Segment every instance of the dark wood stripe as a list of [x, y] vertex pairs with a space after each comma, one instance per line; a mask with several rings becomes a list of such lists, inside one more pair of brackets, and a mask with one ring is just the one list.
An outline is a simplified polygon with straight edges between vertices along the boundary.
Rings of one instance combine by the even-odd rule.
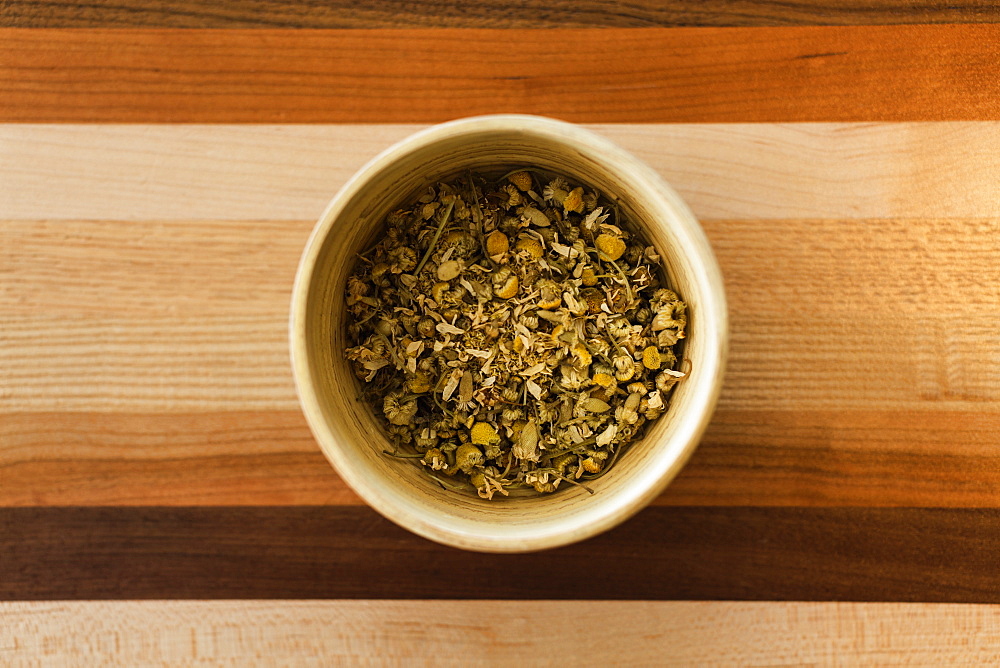
[[389, 30], [100, 30], [0, 29], [0, 122], [432, 122], [481, 113], [516, 112], [543, 114], [581, 122], [741, 122], [990, 120], [1000, 119], [1000, 78], [995, 74], [1000, 55], [1000, 25], [950, 25], [945, 26], [623, 29], [536, 31], [437, 29]]
[[73, 0], [6, 0], [0, 7], [0, 25], [22, 27], [138, 27], [229, 28], [280, 27], [313, 28], [448, 27], [555, 28], [584, 27], [847, 25], [995, 22], [1000, 18], [996, 3], [989, 0], [936, 1], [911, 3], [894, 0], [806, 0], [775, 2], [768, 0], [633, 0], [627, 3], [604, 0], [539, 2], [518, 0], [484, 3], [477, 0], [376, 0], [316, 2], [312, 0], [253, 0], [237, 3], [214, 0], [169, 0], [153, 3], [136, 0], [90, 0], [84, 4]]
[[577, 545], [529, 555], [483, 555], [442, 547], [409, 534], [365, 507], [146, 508], [29, 508], [0, 510], [0, 600], [100, 599], [345, 598], [572, 599], [685, 599], [1000, 602], [997, 556], [1000, 552], [1000, 509], [968, 509], [649, 508], [616, 530]]

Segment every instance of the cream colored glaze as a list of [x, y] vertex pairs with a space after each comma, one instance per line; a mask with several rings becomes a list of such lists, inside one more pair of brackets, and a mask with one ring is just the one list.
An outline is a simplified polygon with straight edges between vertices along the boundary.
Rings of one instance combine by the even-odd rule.
[[[550, 548], [590, 537], [625, 520], [659, 494], [689, 458], [710, 419], [720, 389], [728, 344], [727, 313], [721, 274], [702, 229], [684, 202], [653, 170], [611, 142], [575, 125], [540, 117], [499, 115], [465, 119], [435, 126], [404, 139], [369, 162], [334, 197], [317, 224], [303, 254], [293, 290], [290, 329], [293, 372], [304, 413], [323, 452], [346, 482], [377, 511], [400, 525], [430, 539], [460, 548], [494, 552], [516, 552]], [[345, 346], [343, 288], [356, 255], [374, 238], [387, 212], [434, 181], [468, 170], [483, 171], [510, 166], [532, 166], [584, 182], [619, 200], [622, 210], [640, 224], [663, 258], [671, 283], [688, 303], [689, 324], [684, 354], [690, 374], [674, 391], [669, 410], [647, 430], [644, 440], [634, 443], [607, 474], [592, 483], [594, 496], [575, 486], [546, 496], [488, 501], [443, 490], [411, 462], [385, 456], [381, 451], [389, 445], [369, 407], [358, 399], [359, 385], [342, 354]]]

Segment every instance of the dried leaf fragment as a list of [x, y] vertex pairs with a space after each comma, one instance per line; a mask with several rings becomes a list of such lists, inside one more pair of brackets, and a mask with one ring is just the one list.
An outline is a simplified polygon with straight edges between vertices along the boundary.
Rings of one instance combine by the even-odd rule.
[[585, 399], [582, 406], [587, 412], [594, 413], [603, 413], [608, 411], [611, 407], [607, 402], [595, 398]]
[[522, 428], [519, 436], [512, 449], [513, 456], [520, 460], [536, 462], [539, 460], [539, 453], [538, 449], [539, 437], [538, 424], [531, 418]]
[[449, 260], [440, 264], [437, 269], [437, 276], [440, 281], [449, 281], [455, 278], [461, 273], [463, 268], [461, 262], [457, 260]]

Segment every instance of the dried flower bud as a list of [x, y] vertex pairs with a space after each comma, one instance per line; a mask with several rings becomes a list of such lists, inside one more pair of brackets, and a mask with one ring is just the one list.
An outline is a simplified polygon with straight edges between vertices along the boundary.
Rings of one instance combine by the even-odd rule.
[[601, 312], [601, 305], [605, 303], [605, 296], [604, 292], [596, 288], [589, 288], [582, 291], [580, 294], [586, 305], [587, 309], [590, 314], [596, 314]]
[[433, 470], [441, 470], [447, 467], [446, 459], [444, 453], [439, 448], [430, 448], [421, 459], [421, 463]]
[[356, 276], [352, 276], [348, 278], [347, 287], [347, 295], [354, 297], [366, 296], [369, 292], [369, 286], [362, 280]]
[[626, 262], [630, 265], [635, 265], [639, 263], [643, 256], [643, 247], [636, 245], [630, 245], [625, 252], [625, 256]]
[[581, 343], [577, 343], [571, 347], [571, 351], [577, 360], [577, 365], [581, 368], [589, 367], [592, 361], [592, 355], [585, 345]]
[[509, 239], [504, 233], [498, 230], [495, 230], [486, 237], [486, 250], [488, 255], [493, 256], [501, 255], [505, 253], [509, 250]]
[[647, 369], [656, 370], [660, 368], [661, 362], [659, 350], [654, 346], [648, 346], [643, 351], [643, 364]]
[[440, 203], [436, 201], [432, 201], [424, 204], [421, 210], [421, 217], [425, 220], [429, 220], [433, 216], [435, 212], [439, 207]]
[[556, 178], [547, 185], [543, 190], [543, 197], [546, 201], [550, 201], [562, 206], [568, 194], [567, 184], [562, 178]]
[[583, 213], [583, 198], [584, 192], [582, 187], [577, 187], [568, 193], [563, 203], [564, 210], [568, 213], [569, 212]]
[[531, 259], [538, 259], [542, 257], [544, 253], [544, 251], [539, 241], [532, 237], [524, 236], [519, 238], [515, 246], [516, 249], [520, 252], [526, 253]]
[[561, 473], [565, 473], [570, 464], [576, 460], [576, 455], [570, 453], [566, 453], [557, 457], [553, 458], [552, 463], [553, 468], [557, 469]]
[[413, 377], [407, 381], [407, 387], [410, 392], [414, 394], [421, 394], [429, 392], [431, 388], [430, 380], [426, 372], [418, 371]]
[[373, 265], [371, 272], [371, 281], [377, 286], [381, 287], [387, 285], [388, 283], [386, 275], [389, 273], [390, 269], [388, 264], [380, 262]]
[[494, 294], [501, 299], [509, 299], [513, 297], [517, 294], [519, 287], [519, 281], [517, 275], [508, 267], [501, 267], [492, 274], [491, 281], [493, 286]]
[[524, 417], [523, 411], [519, 408], [507, 407], [503, 409], [501, 416], [501, 422], [506, 426], [510, 425]]
[[389, 254], [389, 271], [394, 274], [398, 274], [410, 271], [416, 267], [416, 252], [412, 248], [400, 246], [393, 249]]
[[656, 375], [655, 384], [657, 390], [662, 393], [667, 393], [684, 375], [673, 375], [678, 372], [664, 371]]
[[596, 373], [592, 378], [592, 382], [597, 385], [606, 388], [613, 387], [616, 383], [615, 377], [607, 373]]
[[497, 443], [501, 440], [495, 428], [490, 424], [486, 422], [478, 422], [471, 428], [471, 437], [472, 443], [479, 445], [486, 445], [492, 443]]
[[463, 230], [452, 230], [444, 237], [442, 245], [445, 247], [450, 247], [454, 248], [453, 257], [462, 258], [467, 257], [478, 250], [478, 241], [467, 232]]
[[513, 173], [507, 177], [510, 182], [520, 190], [526, 192], [532, 189], [532, 179], [529, 173], [524, 170]]
[[618, 259], [622, 256], [626, 249], [625, 243], [619, 238], [605, 233], [598, 236], [595, 241], [595, 245], [600, 252], [602, 257], [613, 261]]
[[401, 403], [402, 393], [396, 392], [386, 395], [383, 401], [383, 412], [390, 423], [394, 425], [407, 425], [411, 423], [417, 411], [417, 405], [415, 400], [411, 400]]
[[433, 336], [435, 332], [435, 321], [429, 317], [424, 317], [418, 322], [417, 329], [418, 333], [423, 337], [428, 338]]
[[632, 382], [627, 385], [626, 389], [629, 393], [642, 395], [647, 392], [647, 388], [645, 384], [641, 382]]
[[466, 473], [470, 473], [474, 467], [481, 466], [484, 462], [484, 456], [482, 452], [476, 445], [467, 443], [459, 446], [456, 451], [455, 456], [455, 466], [459, 469]]
[[519, 384], [510, 384], [504, 388], [501, 394], [502, 399], [507, 402], [512, 403], [518, 402], [521, 397], [521, 390]]
[[506, 208], [510, 208], [519, 206], [524, 203], [524, 199], [517, 187], [511, 184], [507, 184], [502, 189], [502, 194], [506, 196], [506, 200], [502, 203]]
[[431, 293], [431, 298], [440, 305], [444, 301], [446, 293], [450, 287], [449, 283], [444, 281], [439, 281], [432, 286]]
[[423, 428], [416, 436], [414, 440], [414, 444], [417, 449], [425, 452], [437, 445], [439, 439], [436, 431], [430, 428]]
[[613, 364], [615, 371], [615, 377], [620, 382], [624, 382], [632, 379], [635, 374], [635, 363], [633, 359], [625, 355], [618, 355], [613, 358]]
[[558, 308], [561, 304], [561, 290], [559, 285], [554, 281], [550, 279], [541, 279], [535, 283], [535, 287], [539, 292], [538, 300], [534, 305], [543, 310], [550, 310]]

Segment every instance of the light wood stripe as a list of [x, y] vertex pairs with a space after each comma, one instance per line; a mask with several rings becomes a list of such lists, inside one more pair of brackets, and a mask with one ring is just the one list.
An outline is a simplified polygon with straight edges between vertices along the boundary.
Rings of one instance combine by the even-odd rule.
[[[0, 333], [0, 390], [5, 411], [91, 411], [294, 410], [297, 405], [287, 361], [286, 324], [288, 297], [299, 251], [311, 224], [176, 222], [141, 225], [113, 222], [2, 221], [3, 263], [9, 273], [0, 291], [5, 324]], [[726, 277], [732, 321], [731, 359], [719, 408], [730, 410], [954, 410], [997, 411], [1000, 406], [1000, 357], [997, 353], [996, 304], [1000, 302], [1000, 222], [993, 220], [881, 220], [859, 221], [794, 220], [790, 221], [706, 221], [705, 225]]]
[[[358, 167], [386, 147], [424, 125], [247, 126], [67, 125], [0, 124], [0, 217], [8, 219], [78, 219], [152, 221], [179, 219], [212, 220], [315, 220], [335, 192]], [[644, 159], [678, 190], [699, 217], [738, 220], [805, 218], [846, 219], [929, 217], [978, 218], [1000, 217], [1000, 122], [952, 123], [818, 124], [588, 125]]]
[[[602, 666], [628, 661], [629, 665], [830, 665], [988, 665], [1000, 662], [1000, 607], [986, 605], [867, 603], [777, 603], [582, 601], [266, 601], [46, 602], [0, 603], [0, 647], [10, 662], [77, 664], [124, 663], [133, 665], [205, 663], [271, 666], [279, 656], [282, 663], [350, 663], [375, 661], [381, 665], [508, 665], [513, 664]], [[537, 632], [555, 619], [573, 619], [573, 626], [588, 630], [568, 637]]]
[[0, 29], [0, 91], [4, 96], [0, 122], [434, 122], [461, 116], [504, 111], [546, 114], [577, 122], [743, 122], [999, 120], [1000, 81], [993, 68], [1000, 54], [1000, 26], [974, 25], [735, 28], [565, 29], [556, 34], [545, 30], [435, 29], [364, 30]]

